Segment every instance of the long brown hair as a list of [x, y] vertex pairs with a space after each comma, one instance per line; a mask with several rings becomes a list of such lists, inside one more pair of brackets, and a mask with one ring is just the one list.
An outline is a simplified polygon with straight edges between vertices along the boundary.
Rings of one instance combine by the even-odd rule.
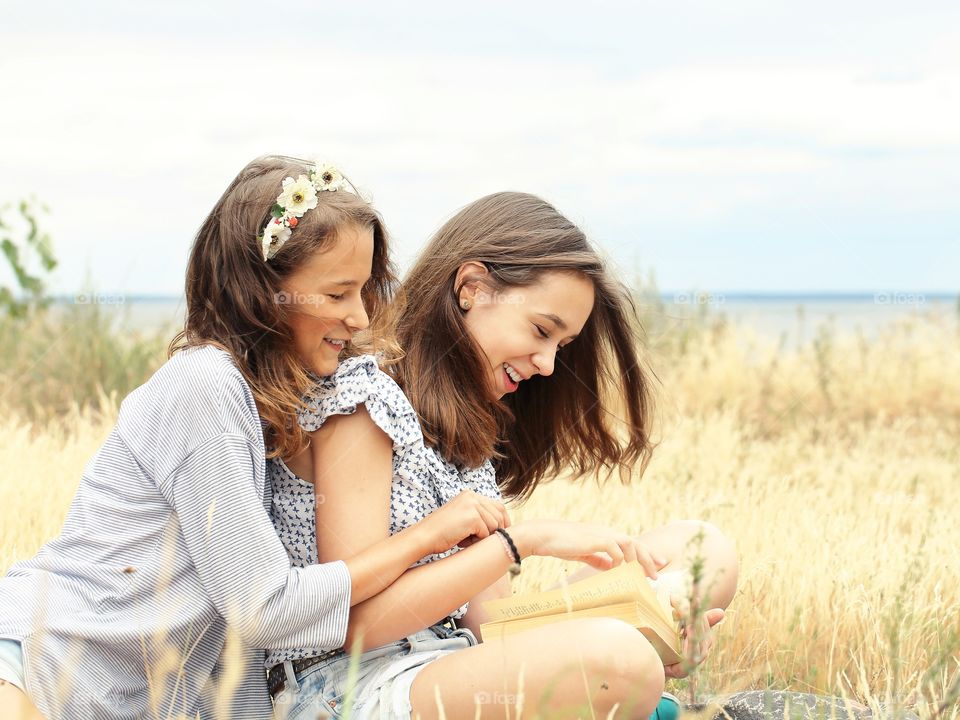
[[293, 158], [267, 155], [250, 162], [233, 180], [200, 227], [189, 258], [186, 276], [186, 322], [183, 330], [170, 342], [169, 355], [190, 346], [213, 344], [229, 352], [251, 388], [264, 426], [268, 457], [295, 455], [307, 445], [307, 438], [294, 419], [303, 394], [314, 382], [294, 351], [292, 330], [287, 320], [291, 307], [278, 299], [282, 281], [335, 240], [338, 229], [350, 223], [373, 230], [374, 244], [372, 275], [362, 295], [371, 322], [364, 345], [353, 350], [393, 349], [389, 303], [397, 283], [388, 254], [388, 236], [379, 214], [358, 194], [346, 191], [318, 193], [318, 207], [306, 212], [281, 250], [268, 262], [264, 260], [259, 238], [286, 177], [306, 174], [311, 163]]
[[[397, 336], [405, 354], [394, 371], [417, 412], [426, 438], [448, 461], [472, 468], [493, 457], [500, 485], [506, 495], [525, 499], [544, 477], [566, 470], [580, 476], [606, 468], [628, 470], [640, 462], [641, 472], [650, 458], [651, 375], [640, 357], [640, 324], [629, 290], [615, 279], [581, 230], [544, 200], [529, 194], [502, 191], [473, 202], [444, 224], [424, 249], [403, 283], [406, 305], [398, 320]], [[595, 306], [578, 338], [558, 352], [552, 377], [534, 376], [501, 401], [491, 400], [486, 357], [467, 331], [458, 298], [461, 287], [456, 287], [458, 268], [470, 261], [482, 262], [489, 272], [484, 280], [493, 291], [535, 285], [548, 272], [576, 273], [592, 281], [595, 291]]]

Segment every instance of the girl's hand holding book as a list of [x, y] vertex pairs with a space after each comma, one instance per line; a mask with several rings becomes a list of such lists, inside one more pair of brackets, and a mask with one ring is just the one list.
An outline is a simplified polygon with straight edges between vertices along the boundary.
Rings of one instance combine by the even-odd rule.
[[683, 652], [684, 658], [681, 662], [665, 666], [664, 671], [667, 678], [677, 679], [684, 678], [707, 657], [714, 642], [713, 627], [723, 620], [725, 614], [723, 609], [715, 608], [702, 613], [691, 622], [689, 616], [689, 599], [672, 594], [671, 603], [683, 626]]

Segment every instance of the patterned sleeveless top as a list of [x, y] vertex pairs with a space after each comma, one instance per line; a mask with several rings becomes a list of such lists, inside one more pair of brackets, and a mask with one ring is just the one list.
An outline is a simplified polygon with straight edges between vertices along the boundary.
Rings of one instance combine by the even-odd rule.
[[[444, 460], [436, 451], [425, 444], [415, 410], [394, 380], [380, 369], [374, 356], [366, 355], [343, 360], [333, 375], [318, 379], [318, 383], [303, 399], [306, 407], [298, 412], [298, 422], [307, 432], [319, 429], [330, 416], [353, 414], [358, 406], [364, 405], [373, 422], [388, 435], [393, 445], [393, 469], [389, 531], [391, 535], [416, 523], [467, 489], [499, 501], [502, 497], [497, 485], [493, 466], [489, 460], [477, 468], [462, 469]], [[315, 498], [313, 485], [296, 476], [280, 458], [269, 460], [267, 470], [272, 489], [272, 514], [274, 525], [294, 567], [306, 567], [316, 564]], [[290, 660], [313, 656], [326, 651], [320, 648], [268, 649], [267, 667]], [[448, 551], [422, 558], [414, 566], [434, 561], [451, 555], [460, 549], [455, 547]], [[464, 604], [450, 616], [458, 619], [465, 614], [468, 605]]]

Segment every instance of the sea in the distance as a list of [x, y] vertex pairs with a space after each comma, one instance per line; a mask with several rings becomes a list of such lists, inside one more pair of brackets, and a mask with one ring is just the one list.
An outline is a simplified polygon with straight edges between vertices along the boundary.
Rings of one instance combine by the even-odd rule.
[[[749, 327], [759, 335], [781, 340], [793, 346], [807, 344], [824, 325], [839, 333], [859, 333], [869, 338], [892, 322], [914, 315], [934, 315], [946, 318], [948, 323], [960, 323], [960, 304], [956, 293], [893, 292], [857, 293], [795, 293], [687, 292], [662, 292], [659, 296], [660, 303], [643, 302], [645, 312], [662, 312], [666, 327], [692, 322], [691, 318], [704, 313], [713, 317], [723, 316], [728, 322]], [[57, 304], [94, 305], [122, 330], [137, 333], [163, 332], [172, 335], [183, 321], [185, 303], [183, 297], [165, 296], [132, 296], [105, 293], [57, 298]]]

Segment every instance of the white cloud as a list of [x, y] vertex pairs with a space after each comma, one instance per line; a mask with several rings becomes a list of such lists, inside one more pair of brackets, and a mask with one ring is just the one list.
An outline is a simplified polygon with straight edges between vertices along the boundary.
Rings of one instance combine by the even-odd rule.
[[[943, 178], [945, 157], [960, 155], [960, 56], [946, 40], [917, 52], [914, 63], [900, 67], [878, 62], [722, 62], [611, 70], [606, 61], [560, 55], [499, 58], [424, 50], [403, 55], [336, 49], [335, 63], [308, 47], [283, 43], [231, 51], [195, 42], [170, 44], [149, 37], [23, 35], [5, 38], [0, 67], [0, 96], [11, 101], [0, 117], [0, 199], [38, 191], [56, 210], [55, 234], [65, 263], [59, 279], [64, 290], [76, 288], [88, 260], [98, 286], [175, 293], [191, 235], [233, 174], [251, 157], [264, 152], [320, 152], [373, 191], [407, 255], [456, 206], [481, 193], [507, 187], [548, 193], [583, 218], [603, 226], [603, 215], [627, 204], [660, 220], [695, 221], [725, 217], [810, 181], [808, 203], [818, 204], [832, 177], [843, 177], [847, 189], [870, 181], [869, 171], [849, 159], [865, 153], [893, 157], [906, 173]], [[914, 203], [902, 178], [894, 181], [884, 202]], [[928, 201], [941, 202], [948, 190], [932, 185]]]

